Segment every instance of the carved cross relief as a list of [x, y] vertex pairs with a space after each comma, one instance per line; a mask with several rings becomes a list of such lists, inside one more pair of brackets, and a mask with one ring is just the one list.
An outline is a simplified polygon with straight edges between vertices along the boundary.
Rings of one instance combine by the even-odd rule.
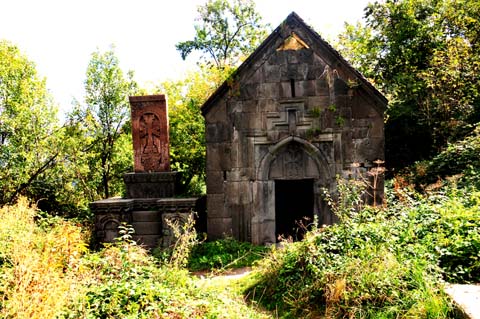
[[134, 153], [134, 168], [135, 172], [161, 172], [170, 170], [169, 163], [169, 134], [167, 108], [166, 100], [164, 95], [154, 95], [150, 96], [144, 96], [130, 97], [130, 101], [132, 109], [132, 134]]
[[301, 175], [303, 162], [303, 158], [301, 149], [297, 146], [291, 145], [285, 154], [284, 161], [284, 165], [285, 173], [286, 177], [293, 178], [302, 176]]
[[313, 123], [313, 118], [308, 115], [304, 108], [304, 104], [300, 102], [293, 103], [282, 103], [280, 106], [281, 111], [277, 112], [269, 112], [267, 115], [267, 131], [287, 131], [291, 135], [296, 135], [297, 130], [307, 130], [311, 128]]
[[161, 126], [160, 121], [157, 115], [153, 113], [144, 113], [139, 120], [140, 123], [139, 128], [139, 132], [141, 143], [142, 150], [141, 161], [145, 170], [150, 171], [160, 171], [160, 164], [164, 162], [162, 149], [161, 136]]

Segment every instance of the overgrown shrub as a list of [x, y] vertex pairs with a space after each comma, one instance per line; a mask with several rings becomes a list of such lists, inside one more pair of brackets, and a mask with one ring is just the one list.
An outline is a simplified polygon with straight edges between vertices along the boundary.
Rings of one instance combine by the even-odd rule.
[[80, 261], [87, 250], [81, 228], [67, 221], [59, 220], [47, 230], [37, 226], [34, 220], [37, 216], [37, 211], [27, 203], [26, 199], [22, 198], [17, 205], [5, 206], [0, 209], [0, 318], [53, 318], [60, 312], [63, 307], [82, 294], [82, 287], [76, 278], [81, 278], [85, 275], [85, 271], [80, 265]]
[[324, 316], [328, 318], [396, 318], [400, 317], [423, 318], [452, 318], [453, 314], [451, 303], [441, 290], [443, 279], [456, 282], [480, 281], [480, 209], [479, 192], [460, 194], [453, 192], [427, 197], [411, 197], [406, 194], [401, 194], [404, 200], [381, 210], [368, 207], [360, 211], [350, 210], [346, 207], [341, 207], [343, 223], [324, 227], [310, 232], [302, 242], [286, 243], [283, 249], [273, 251], [260, 265], [255, 283], [245, 291], [250, 299], [258, 301], [270, 309], [278, 309], [284, 318], [291, 318]]
[[404, 173], [409, 177], [409, 181], [420, 187], [424, 188], [431, 184], [441, 181], [453, 176], [457, 177], [459, 185], [463, 187], [475, 186], [480, 189], [480, 126], [478, 126], [470, 135], [461, 140], [447, 145], [445, 149], [430, 160], [419, 162], [407, 169]]
[[225, 286], [209, 286], [190, 274], [183, 266], [188, 255], [191, 233], [180, 233], [172, 256], [165, 263], [160, 263], [132, 241], [131, 228], [127, 226], [121, 226], [119, 241], [96, 252], [87, 251], [81, 228], [60, 218], [42, 218], [36, 209], [29, 206], [25, 200], [21, 200], [18, 204], [0, 209], [0, 317], [5, 318], [190, 318], [267, 318], [267, 316], [246, 305], [240, 293]]

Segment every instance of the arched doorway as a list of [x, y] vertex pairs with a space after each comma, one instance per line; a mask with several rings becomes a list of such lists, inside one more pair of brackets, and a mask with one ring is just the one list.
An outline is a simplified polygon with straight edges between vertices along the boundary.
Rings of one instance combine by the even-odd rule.
[[304, 236], [299, 230], [298, 222], [311, 225], [315, 216], [321, 224], [332, 223], [332, 217], [330, 211], [326, 206], [321, 197], [322, 188], [334, 189], [335, 181], [332, 177], [331, 168], [325, 156], [318, 147], [301, 138], [290, 136], [273, 146], [260, 162], [254, 194], [256, 195], [254, 199], [256, 209], [252, 218], [252, 241], [256, 243], [277, 243], [279, 235], [290, 236], [294, 239], [300, 239]]

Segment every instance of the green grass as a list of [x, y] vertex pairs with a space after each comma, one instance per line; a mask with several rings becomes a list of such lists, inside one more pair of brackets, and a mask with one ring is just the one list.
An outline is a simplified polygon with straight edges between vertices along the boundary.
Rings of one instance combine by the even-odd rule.
[[201, 243], [193, 247], [188, 263], [188, 267], [191, 271], [212, 270], [217, 270], [215, 271], [245, 267], [250, 267], [257, 261], [263, 258], [269, 249], [263, 246], [256, 246], [246, 242], [240, 242], [231, 238]]

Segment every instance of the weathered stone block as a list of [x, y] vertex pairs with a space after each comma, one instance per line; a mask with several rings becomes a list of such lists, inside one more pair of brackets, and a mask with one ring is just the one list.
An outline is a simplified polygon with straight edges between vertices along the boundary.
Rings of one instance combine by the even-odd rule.
[[[330, 100], [329, 96], [312, 96], [307, 98], [306, 106], [308, 109], [308, 111], [313, 111], [317, 112], [319, 111], [324, 112], [327, 108], [329, 106]], [[313, 116], [317, 116], [313, 114], [312, 114], [309, 115]], [[320, 115], [320, 114], [317, 113], [317, 115]]]
[[270, 112], [277, 111], [278, 103], [273, 99], [259, 99], [258, 102], [258, 108], [259, 112], [265, 113]]
[[124, 174], [124, 181], [126, 186], [127, 196], [129, 198], [156, 198], [173, 197], [175, 194], [175, 186], [178, 181], [179, 176], [177, 172], [151, 172], [145, 173], [128, 173]]
[[374, 118], [369, 119], [371, 120], [369, 127], [370, 129], [370, 133], [372, 138], [382, 139], [382, 138], [384, 135], [384, 130], [383, 121], [380, 120], [382, 119]]
[[336, 78], [334, 82], [334, 91], [336, 95], [347, 95], [348, 93], [348, 86], [346, 82], [340, 78]]
[[242, 112], [244, 108], [243, 103], [243, 101], [239, 101], [235, 100], [232, 99], [226, 103], [227, 109], [229, 114], [237, 112]]
[[[227, 117], [227, 108], [225, 107], [220, 107], [222, 108], [217, 108], [205, 115], [206, 123], [220, 123], [225, 124], [228, 122]], [[221, 105], [225, 105], [225, 103], [226, 103], [223, 98], [222, 100], [218, 102], [223, 104]]]
[[232, 236], [232, 219], [230, 218], [210, 218], [210, 216], [207, 222], [207, 228], [209, 236], [209, 239], [212, 240], [223, 238], [230, 236]]
[[265, 77], [262, 68], [258, 68], [248, 79], [248, 83], [255, 84], [259, 84], [265, 82]]
[[314, 55], [313, 50], [309, 49], [307, 49], [297, 50], [298, 54], [298, 59], [299, 63], [303, 63], [313, 66], [314, 62]]
[[258, 102], [255, 100], [251, 100], [247, 101], [242, 101], [242, 108], [239, 110], [237, 111], [242, 112], [254, 113], [258, 112]]
[[135, 234], [138, 236], [145, 235], [156, 235], [160, 236], [162, 232], [162, 225], [161, 221], [157, 222], [149, 221], [147, 222], [132, 222], [132, 225], [135, 230]]
[[242, 100], [246, 100], [257, 99], [258, 97], [258, 85], [254, 84], [245, 84], [240, 86], [240, 99]]
[[296, 96], [315, 96], [316, 94], [316, 85], [315, 81], [309, 80], [305, 81], [300, 81], [296, 83], [295, 84], [296, 92]]
[[307, 80], [315, 80], [319, 79], [322, 75], [325, 69], [324, 65], [310, 65], [307, 75]]
[[222, 171], [208, 171], [206, 177], [206, 184], [208, 191], [212, 194], [216, 194], [223, 193], [223, 189], [224, 175], [226, 175], [227, 174]]
[[352, 116], [356, 119], [364, 119], [369, 118], [372, 111], [372, 109], [368, 101], [367, 101], [360, 96], [356, 94], [353, 98], [352, 105]]
[[233, 204], [229, 205], [227, 209], [231, 211], [232, 219], [232, 233], [234, 237], [242, 241], [246, 241], [250, 239], [251, 235], [250, 223], [251, 221], [250, 215], [251, 209], [251, 205], [239, 205]]
[[161, 212], [159, 211], [133, 211], [132, 214], [132, 222], [151, 222], [149, 221], [156, 222], [161, 221]]
[[223, 123], [215, 122], [217, 123], [207, 124], [206, 127], [206, 137], [210, 144], [211, 143], [216, 143], [225, 142], [229, 140], [230, 134], [230, 130], [228, 126]]
[[313, 64], [316, 65], [324, 66], [328, 64], [324, 58], [325, 57], [320, 56], [320, 52], [314, 52], [313, 57]]
[[281, 76], [280, 80], [283, 81], [289, 81], [292, 79], [296, 81], [300, 81], [305, 80], [307, 79], [308, 69], [308, 64], [302, 63], [300, 64], [288, 64], [286, 68], [282, 67], [281, 72]]
[[[232, 113], [231, 117], [232, 119], [234, 130], [240, 131], [242, 131], [246, 129], [247, 125], [246, 120], [247, 114], [243, 112], [234, 112], [236, 113]], [[238, 137], [234, 135], [234, 139]], [[235, 131], [234, 132], [235, 135]]]
[[287, 59], [286, 57], [287, 55], [285, 51], [276, 51], [271, 54], [268, 60], [268, 64], [276, 67], [280, 65], [286, 65], [287, 63]]
[[209, 192], [208, 196], [207, 205], [207, 209], [208, 217], [211, 218], [222, 218], [231, 217], [230, 212], [225, 209], [225, 195], [223, 194], [210, 194]]
[[266, 245], [273, 244], [277, 242], [277, 239], [275, 233], [276, 233], [275, 220], [264, 220], [261, 226], [261, 230], [262, 236], [260, 245], [261, 244]]
[[231, 168], [231, 163], [230, 159], [231, 153], [231, 144], [223, 143], [209, 143], [208, 145], [206, 167], [208, 171], [213, 171], [217, 170], [226, 171]]
[[284, 52], [286, 52], [287, 62], [289, 64], [295, 64], [299, 63], [299, 55], [297, 50], [288, 50]]
[[259, 85], [258, 93], [258, 97], [261, 98], [265, 98], [274, 99], [279, 97], [280, 95], [278, 83], [264, 83]]
[[291, 98], [293, 94], [292, 93], [291, 82], [289, 81], [284, 81], [279, 83], [278, 82], [279, 88], [279, 98]]
[[225, 200], [227, 205], [239, 205], [248, 204], [252, 202], [252, 186], [251, 182], [247, 181], [240, 181], [238, 182], [227, 182], [226, 185]]
[[369, 131], [370, 131], [369, 127], [352, 127], [352, 139], [360, 139], [368, 137]]
[[277, 66], [279, 65], [265, 65], [264, 67], [265, 81], [268, 83], [277, 83], [281, 75], [280, 68]]
[[317, 80], [316, 81], [316, 95], [319, 96], [329, 96], [330, 94], [330, 89], [327, 81], [326, 78], [322, 78]]

